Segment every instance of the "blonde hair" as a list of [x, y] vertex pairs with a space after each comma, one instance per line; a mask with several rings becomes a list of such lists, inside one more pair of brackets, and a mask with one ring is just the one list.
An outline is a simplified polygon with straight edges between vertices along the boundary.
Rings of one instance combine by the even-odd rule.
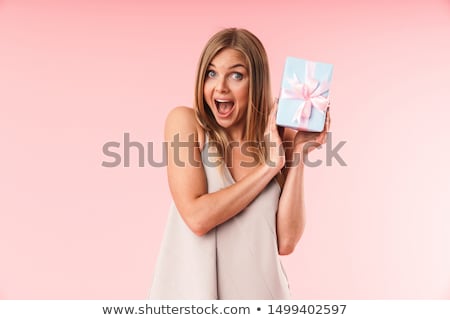
[[264, 142], [264, 133], [271, 105], [273, 102], [272, 98], [268, 60], [266, 52], [260, 40], [253, 34], [247, 30], [235, 28], [228, 28], [218, 32], [211, 37], [204, 48], [199, 60], [196, 81], [194, 107], [196, 118], [198, 122], [205, 131], [209, 138], [209, 142], [216, 147], [218, 152], [222, 158], [222, 164], [226, 164], [230, 145], [230, 140], [223, 128], [218, 125], [210, 108], [205, 101], [203, 92], [206, 74], [209, 66], [213, 58], [223, 49], [230, 48], [239, 51], [246, 60], [249, 72], [249, 91], [248, 95], [249, 99], [246, 117], [246, 123], [244, 137], [246, 141], [255, 142], [255, 149], [254, 153], [257, 157], [256, 161], [262, 164], [265, 160], [266, 146]]

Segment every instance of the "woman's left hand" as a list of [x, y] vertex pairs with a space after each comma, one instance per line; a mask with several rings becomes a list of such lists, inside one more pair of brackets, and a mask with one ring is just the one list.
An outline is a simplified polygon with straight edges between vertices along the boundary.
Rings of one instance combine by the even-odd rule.
[[326, 118], [324, 128], [322, 132], [312, 132], [298, 131], [295, 136], [294, 141], [294, 148], [297, 152], [301, 152], [304, 154], [306, 154], [323, 144], [326, 143], [327, 135], [329, 130], [330, 124], [330, 119], [329, 108], [326, 113]]

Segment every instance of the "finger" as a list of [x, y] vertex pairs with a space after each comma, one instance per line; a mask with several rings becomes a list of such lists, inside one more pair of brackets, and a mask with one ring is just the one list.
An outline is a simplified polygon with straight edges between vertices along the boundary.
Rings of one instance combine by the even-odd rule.
[[309, 153], [320, 146], [320, 143], [316, 142], [314, 143], [312, 143], [308, 144], [307, 149], [307, 153]]
[[325, 140], [325, 136], [326, 132], [321, 132], [320, 135], [317, 136], [316, 139], [313, 140], [319, 144], [323, 144]]
[[276, 130], [276, 118], [278, 107], [277, 99], [273, 104], [270, 116], [271, 124], [274, 130], [275, 128]]
[[326, 123], [324, 129], [320, 134], [319, 140], [320, 140], [322, 144], [326, 142], [328, 135], [329, 130], [328, 132], [329, 126], [328, 128], [328, 123]]
[[327, 111], [326, 116], [324, 130], [322, 131], [328, 132], [330, 127], [330, 123], [331, 121], [329, 111]]
[[271, 131], [276, 127], [275, 122], [275, 114], [277, 106], [276, 101], [274, 101], [270, 110], [269, 109], [269, 114], [267, 120], [266, 127], [265, 129], [266, 133]]
[[321, 142], [321, 144], [325, 144], [327, 140], [328, 134], [328, 132], [324, 132], [323, 136], [321, 138], [320, 144]]
[[272, 108], [270, 114], [274, 119], [275, 117], [277, 112], [278, 106], [278, 98], [275, 98], [274, 102], [272, 106]]

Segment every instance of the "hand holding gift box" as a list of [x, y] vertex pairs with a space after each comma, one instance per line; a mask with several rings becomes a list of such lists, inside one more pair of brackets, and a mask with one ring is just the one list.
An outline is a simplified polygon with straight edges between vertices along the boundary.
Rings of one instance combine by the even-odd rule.
[[281, 92], [279, 99], [277, 116], [276, 121], [277, 125], [291, 128], [302, 131], [317, 132], [321, 132], [324, 128], [326, 113], [329, 104], [328, 95], [332, 75], [333, 65], [325, 63], [309, 61], [297, 58], [287, 57], [283, 75]]

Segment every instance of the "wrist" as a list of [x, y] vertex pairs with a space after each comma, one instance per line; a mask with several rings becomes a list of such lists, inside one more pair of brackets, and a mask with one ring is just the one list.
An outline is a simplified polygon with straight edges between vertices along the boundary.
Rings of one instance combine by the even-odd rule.
[[299, 156], [303, 158], [307, 152], [308, 148], [307, 147], [307, 143], [302, 143], [300, 144], [296, 144], [293, 149], [294, 158], [296, 155], [297, 157]]
[[292, 158], [286, 163], [286, 167], [287, 169], [294, 168], [303, 168], [305, 164], [304, 165], [304, 160], [306, 156], [306, 154], [305, 153], [297, 152], [294, 151], [292, 155]]
[[267, 160], [261, 165], [263, 168], [263, 172], [269, 176], [271, 178], [273, 177], [281, 171], [284, 166], [284, 163], [277, 163]]

